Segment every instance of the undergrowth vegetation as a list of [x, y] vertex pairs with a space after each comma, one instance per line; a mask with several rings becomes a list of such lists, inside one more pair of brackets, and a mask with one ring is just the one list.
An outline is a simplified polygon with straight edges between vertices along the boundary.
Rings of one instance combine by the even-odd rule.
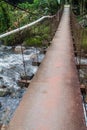
[[[3, 1], [0, 2], [0, 32], [1, 34], [12, 30], [27, 24], [32, 22], [41, 17], [44, 15], [54, 15], [57, 11], [59, 7], [57, 0], [34, 0], [31, 4], [28, 2], [27, 1], [23, 3], [17, 3], [17, 4], [14, 8], [13, 6], [8, 4]], [[13, 34], [9, 36], [2, 39], [1, 39], [4, 43], [6, 45], [12, 45], [23, 44], [27, 46], [37, 45], [40, 46], [42, 44], [44, 44], [51, 39], [51, 26], [52, 24], [49, 19], [48, 21], [44, 21], [41, 23], [37, 25], [25, 30], [21, 32], [16, 33], [18, 34]], [[18, 9], [21, 8], [22, 10]]]
[[82, 40], [83, 38], [82, 43], [82, 48], [86, 54], [87, 52], [87, 29], [84, 29], [83, 34], [82, 38], [83, 36]]

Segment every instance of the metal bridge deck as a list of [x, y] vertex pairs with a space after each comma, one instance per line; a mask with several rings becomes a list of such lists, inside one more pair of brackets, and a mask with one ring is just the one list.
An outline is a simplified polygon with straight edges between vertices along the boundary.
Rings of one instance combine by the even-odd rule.
[[82, 105], [82, 101], [80, 91], [80, 86], [79, 82], [76, 68], [74, 59], [73, 44], [70, 28], [70, 14], [69, 7], [65, 7], [64, 10], [62, 18], [60, 24], [52, 42], [41, 65], [40, 66], [38, 71], [31, 83], [19, 106], [16, 111], [8, 127], [8, 130], [86, 130]]

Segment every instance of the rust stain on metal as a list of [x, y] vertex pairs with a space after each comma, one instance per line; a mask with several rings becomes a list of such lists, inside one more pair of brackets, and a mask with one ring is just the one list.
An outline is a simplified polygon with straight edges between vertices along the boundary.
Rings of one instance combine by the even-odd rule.
[[[80, 87], [78, 79], [77, 71], [75, 65], [73, 47], [73, 43], [70, 30], [70, 14], [69, 7], [65, 7], [63, 15], [58, 29], [55, 35], [51, 45], [46, 54], [45, 58], [40, 66], [40, 67], [37, 73], [31, 83], [19, 106], [14, 115], [9, 125], [9, 126], [8, 130], [86, 130], [82, 105], [82, 101], [80, 91]], [[44, 92], [45, 94], [42, 93]]]

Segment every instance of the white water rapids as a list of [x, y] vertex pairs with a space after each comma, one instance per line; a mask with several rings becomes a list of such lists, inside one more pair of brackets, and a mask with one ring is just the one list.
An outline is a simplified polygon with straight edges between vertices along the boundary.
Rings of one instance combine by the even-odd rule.
[[[0, 124], [8, 124], [8, 123], [10, 120], [21, 99], [23, 95], [26, 90], [26, 88], [20, 88], [22, 87], [18, 84], [18, 80], [20, 80], [22, 75], [23, 77], [25, 73], [24, 71], [23, 60], [22, 54], [20, 53], [18, 54], [13, 51], [12, 47], [0, 46]], [[38, 48], [31, 47], [26, 49], [25, 48], [24, 53], [23, 51], [24, 55], [25, 67], [27, 76], [31, 76], [35, 74], [38, 68], [37, 66], [33, 66], [32, 63], [33, 60], [37, 60], [37, 56], [40, 63], [44, 57], [44, 54], [40, 54], [40, 50], [42, 49]], [[2, 91], [2, 90], [6, 90], [8, 93], [6, 95], [2, 96], [1, 97]]]

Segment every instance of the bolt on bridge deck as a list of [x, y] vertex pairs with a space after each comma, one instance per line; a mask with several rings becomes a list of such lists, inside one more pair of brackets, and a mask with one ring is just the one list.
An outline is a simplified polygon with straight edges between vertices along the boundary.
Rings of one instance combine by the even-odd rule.
[[70, 8], [66, 6], [65, 8], [64, 6], [64, 11], [58, 28], [50, 46], [42, 63], [39, 68], [39, 69], [31, 83], [21, 102], [12, 119], [8, 127], [8, 130], [86, 130], [86, 129], [83, 110], [82, 105], [82, 101], [80, 91], [80, 86], [79, 82], [76, 68], [75, 64], [73, 48], [73, 44], [70, 27]]

